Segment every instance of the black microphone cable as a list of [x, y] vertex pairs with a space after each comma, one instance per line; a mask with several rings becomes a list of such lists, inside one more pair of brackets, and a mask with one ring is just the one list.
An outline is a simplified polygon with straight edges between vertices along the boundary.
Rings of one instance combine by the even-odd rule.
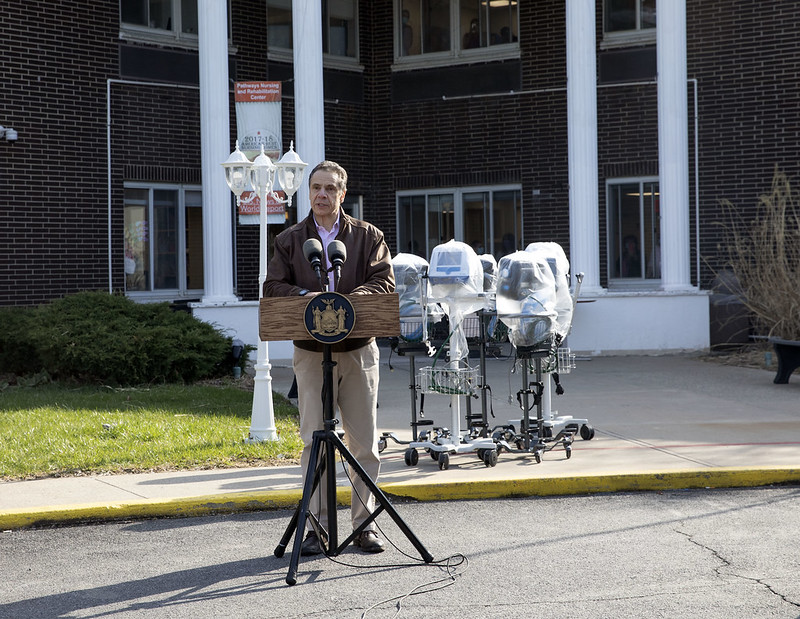
[[[333, 562], [348, 567], [363, 569], [383, 569], [413, 567], [428, 567], [442, 569], [446, 572], [445, 576], [416, 586], [406, 593], [391, 597], [377, 602], [365, 609], [361, 615], [361, 619], [365, 618], [369, 612], [381, 606], [396, 601], [396, 608], [395, 617], [399, 615], [402, 610], [402, 603], [411, 596], [434, 592], [453, 585], [457, 577], [463, 575], [469, 565], [468, 557], [461, 553], [456, 553], [445, 558], [427, 563], [422, 558], [411, 555], [403, 550], [385, 533], [376, 520], [372, 520], [377, 528], [384, 537], [398, 552], [412, 561], [412, 563], [395, 563], [360, 565], [346, 562], [331, 556], [326, 557]], [[349, 468], [340, 452], [339, 459], [344, 472], [351, 485], [353, 500], [357, 499], [366, 507], [364, 500], [353, 485]]]

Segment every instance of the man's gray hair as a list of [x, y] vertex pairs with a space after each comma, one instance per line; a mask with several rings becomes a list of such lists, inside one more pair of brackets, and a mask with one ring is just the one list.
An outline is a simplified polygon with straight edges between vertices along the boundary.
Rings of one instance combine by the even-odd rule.
[[335, 162], [327, 160], [325, 160], [316, 165], [311, 171], [308, 177], [309, 187], [311, 182], [311, 179], [316, 171], [323, 170], [332, 173], [338, 176], [339, 180], [337, 184], [340, 190], [346, 191], [347, 187], [347, 182], [348, 176], [346, 171], [342, 166]]

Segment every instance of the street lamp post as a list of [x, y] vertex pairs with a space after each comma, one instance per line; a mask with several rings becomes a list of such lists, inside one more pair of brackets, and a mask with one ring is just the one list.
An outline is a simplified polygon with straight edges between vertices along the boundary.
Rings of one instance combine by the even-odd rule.
[[[244, 190], [250, 185], [256, 192], [260, 201], [259, 227], [259, 301], [263, 296], [263, 289], [267, 274], [268, 252], [267, 219], [267, 197], [290, 206], [294, 195], [301, 185], [304, 171], [307, 164], [302, 161], [294, 150], [292, 141], [289, 150], [277, 163], [273, 163], [265, 153], [262, 144], [260, 154], [251, 162], [239, 149], [237, 140], [235, 149], [224, 164], [226, 183], [237, 198], [237, 205]], [[248, 442], [258, 442], [278, 439], [274, 418], [274, 410], [271, 385], [272, 381], [267, 342], [263, 341], [259, 338], [255, 368], [254, 389], [250, 428]], [[276, 178], [287, 197], [284, 201], [274, 191]]]

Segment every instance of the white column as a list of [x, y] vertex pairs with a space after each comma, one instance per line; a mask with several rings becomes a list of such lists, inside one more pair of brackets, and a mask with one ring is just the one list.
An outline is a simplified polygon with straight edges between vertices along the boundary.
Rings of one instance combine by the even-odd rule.
[[216, 0], [198, 0], [198, 39], [199, 61], [201, 153], [203, 190], [202, 194], [204, 282], [205, 293], [202, 302], [209, 304], [233, 303], [239, 300], [233, 293], [233, 271], [231, 194], [226, 184], [220, 164], [228, 158], [230, 147], [227, 20], [227, 3]]
[[596, 71], [595, 32], [595, 0], [569, 0], [566, 5], [568, 154], [570, 233], [570, 260], [572, 273], [583, 272], [585, 276], [581, 290], [584, 295], [598, 294], [603, 290], [599, 283], [599, 222], [597, 132]]
[[[292, 0], [295, 126], [295, 151], [309, 164], [307, 174], [317, 164], [325, 159], [323, 65], [322, 60], [322, 27], [321, 4], [318, 0]], [[299, 221], [310, 212], [308, 184], [304, 181], [295, 198]]]
[[659, 2], [657, 12], [658, 126], [660, 208], [661, 216], [661, 265], [662, 285], [665, 290], [691, 290], [690, 267], [688, 147], [688, 117], [686, 51], [686, 21], [685, 2], [681, 1]]

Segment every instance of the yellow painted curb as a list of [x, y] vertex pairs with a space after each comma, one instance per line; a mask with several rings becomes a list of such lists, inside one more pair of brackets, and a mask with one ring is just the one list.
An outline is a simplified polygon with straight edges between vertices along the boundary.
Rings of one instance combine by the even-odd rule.
[[[0, 511], [0, 530], [11, 530], [37, 526], [131, 519], [142, 519], [162, 517], [188, 517], [212, 514], [294, 508], [302, 497], [301, 489], [296, 490], [230, 493], [173, 499], [148, 499], [126, 502], [76, 504], [51, 507], [25, 508]], [[350, 505], [350, 487], [337, 488], [337, 503], [343, 506]]]
[[669, 472], [651, 472], [624, 474], [608, 474], [495, 481], [481, 481], [426, 484], [390, 483], [380, 486], [386, 493], [392, 496], [410, 498], [420, 501], [431, 501], [571, 495], [595, 493], [701, 488], [726, 488], [764, 486], [783, 483], [800, 482], [800, 468], [779, 469], [775, 468], [743, 468], [684, 470]]
[[[657, 472], [607, 474], [531, 479], [460, 482], [439, 482], [430, 484], [394, 483], [378, 484], [388, 496], [421, 501], [435, 501], [569, 495], [637, 491], [649, 491], [700, 488], [727, 488], [764, 486], [787, 483], [800, 483], [800, 468], [747, 468], [743, 467]], [[221, 494], [175, 499], [148, 499], [128, 502], [77, 504], [53, 507], [25, 508], [0, 511], [0, 531], [59, 524], [166, 517], [186, 517], [212, 514], [294, 508], [301, 499], [301, 489]], [[337, 487], [337, 503], [342, 507], [350, 504], [350, 486]]]

